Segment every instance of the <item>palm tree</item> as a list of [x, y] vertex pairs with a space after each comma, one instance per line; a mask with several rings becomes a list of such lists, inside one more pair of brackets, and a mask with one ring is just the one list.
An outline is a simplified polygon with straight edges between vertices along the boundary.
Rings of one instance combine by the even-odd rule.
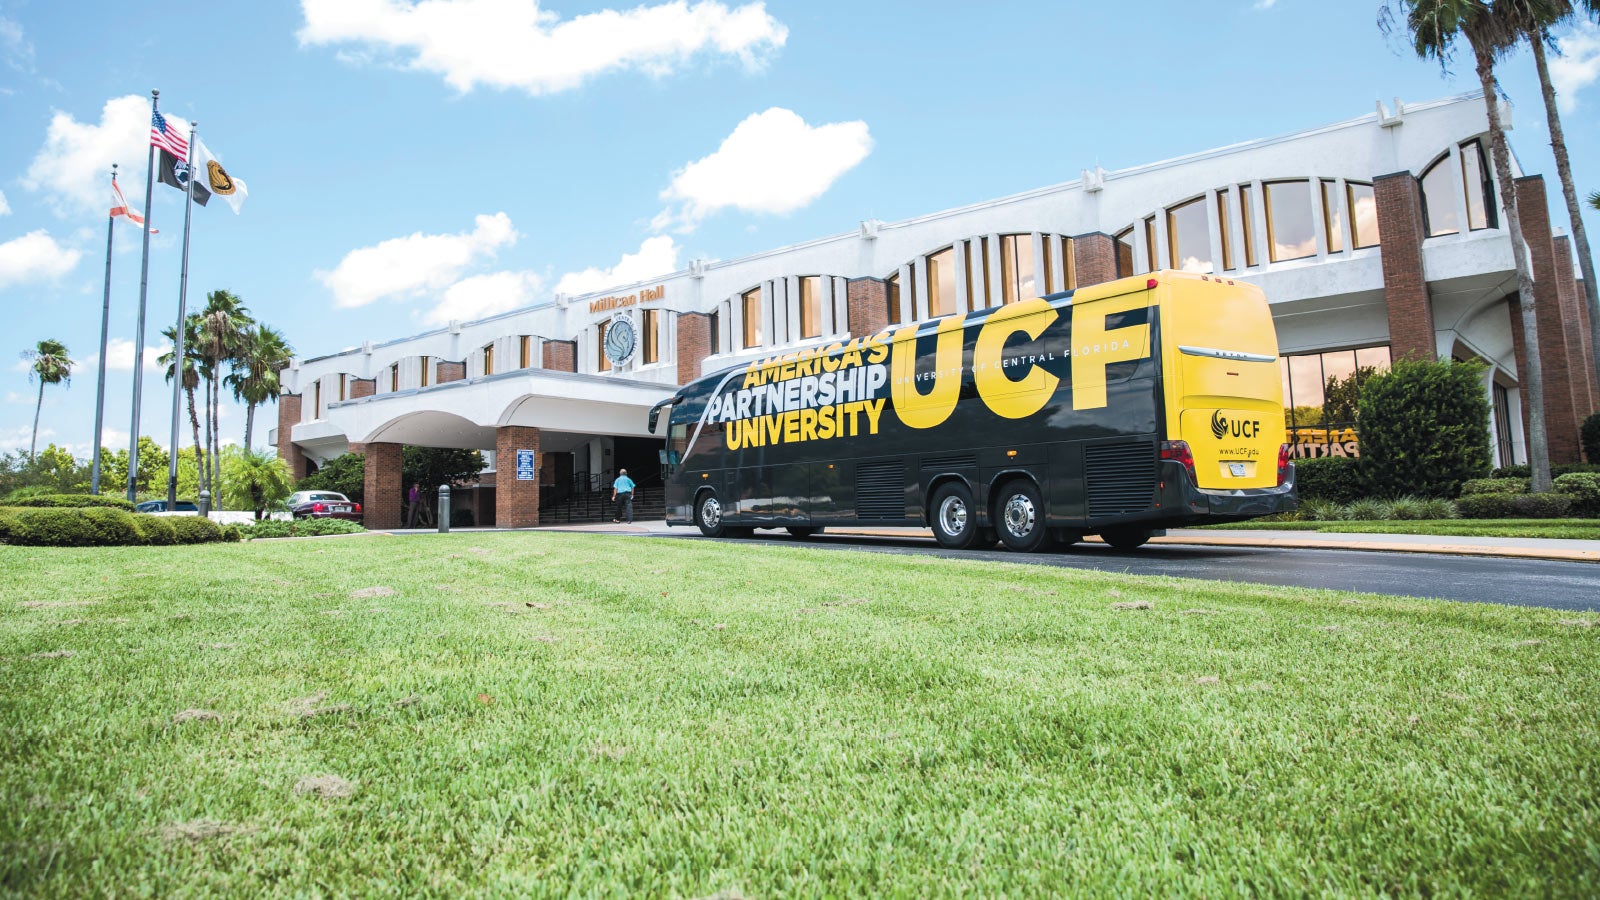
[[230, 451], [226, 466], [227, 474], [225, 499], [231, 507], [252, 509], [258, 522], [267, 509], [280, 505], [292, 492], [293, 478], [286, 462], [276, 457], [246, 449]]
[[289, 362], [294, 352], [280, 331], [264, 324], [256, 324], [246, 330], [240, 344], [236, 363], [227, 380], [235, 398], [246, 404], [245, 448], [252, 449], [254, 412], [257, 406], [277, 399], [282, 391], [278, 371]]
[[30, 462], [36, 457], [36, 448], [43, 394], [46, 385], [66, 383], [70, 384], [71, 369], [77, 364], [69, 356], [69, 351], [62, 342], [52, 339], [38, 341], [35, 348], [21, 354], [22, 358], [29, 363], [29, 378], [40, 383], [29, 453]]
[[[1600, 375], [1600, 293], [1577, 193], [1572, 177], [1565, 138], [1546, 59], [1546, 45], [1551, 42], [1550, 29], [1582, 15], [1591, 18], [1600, 13], [1600, 2], [1592, 0], [1499, 0], [1495, 5], [1495, 14], [1508, 16], [1526, 37], [1532, 49], [1546, 112], [1552, 148], [1572, 229], [1573, 248], [1578, 258], [1589, 310], [1591, 345], [1596, 373]], [[1597, 195], [1592, 195], [1589, 200], [1593, 204]]]
[[[194, 437], [194, 451], [201, 489], [209, 489], [201, 446], [199, 424], [195, 401], [195, 391], [200, 382], [198, 367], [201, 362], [197, 351], [198, 341], [199, 315], [189, 315], [185, 324], [185, 351], [182, 367], [182, 385], [186, 395], [188, 410]], [[175, 376], [174, 358], [176, 339], [176, 329], [171, 325], [161, 331], [174, 349], [170, 349], [158, 358], [158, 363], [166, 367], [166, 381], [171, 382]], [[177, 452], [179, 448], [173, 447], [173, 453]]]
[[1600, 191], [1597, 191], [1590, 194], [1587, 199], [1590, 206], [1600, 212]]
[[[1495, 64], [1522, 36], [1509, 17], [1496, 17], [1488, 0], [1385, 0], [1377, 19], [1381, 30], [1390, 34], [1395, 28], [1396, 10], [1402, 16], [1414, 51], [1420, 58], [1437, 60], [1443, 69], [1448, 67], [1458, 38], [1464, 38], [1470, 47], [1486, 107], [1493, 163], [1516, 271], [1526, 354], [1526, 370], [1520, 374], [1527, 387], [1531, 491], [1549, 491], [1551, 484], [1548, 443], [1544, 414], [1544, 396], [1532, 277], [1522, 236], [1506, 138], [1499, 114]], [[1508, 4], [1517, 0], [1497, 0]]]
[[217, 453], [220, 443], [219, 410], [223, 365], [236, 357], [240, 336], [251, 324], [247, 310], [238, 297], [226, 289], [208, 293], [206, 306], [199, 312], [198, 351], [203, 362], [200, 373], [206, 384], [205, 400], [208, 467], [211, 471], [207, 480], [212, 484], [220, 482], [220, 460]]

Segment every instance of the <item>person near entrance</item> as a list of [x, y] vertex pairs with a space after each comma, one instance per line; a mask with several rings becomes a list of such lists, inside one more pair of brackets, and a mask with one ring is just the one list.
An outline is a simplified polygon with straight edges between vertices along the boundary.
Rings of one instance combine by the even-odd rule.
[[406, 527], [415, 527], [415, 524], [421, 502], [420, 485], [414, 482], [408, 493], [408, 500], [409, 506]]
[[633, 493], [635, 489], [635, 483], [628, 477], [626, 469], [618, 469], [618, 476], [614, 482], [612, 500], [617, 504], [616, 517], [612, 519], [613, 523], [625, 522], [629, 524], [633, 523]]

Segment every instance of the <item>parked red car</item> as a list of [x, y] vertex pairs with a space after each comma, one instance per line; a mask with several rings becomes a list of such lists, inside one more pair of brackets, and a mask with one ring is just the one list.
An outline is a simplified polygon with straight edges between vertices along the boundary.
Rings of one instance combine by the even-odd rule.
[[291, 495], [286, 502], [293, 518], [335, 518], [356, 521], [361, 521], [363, 517], [361, 505], [350, 500], [341, 493], [326, 491], [300, 491]]

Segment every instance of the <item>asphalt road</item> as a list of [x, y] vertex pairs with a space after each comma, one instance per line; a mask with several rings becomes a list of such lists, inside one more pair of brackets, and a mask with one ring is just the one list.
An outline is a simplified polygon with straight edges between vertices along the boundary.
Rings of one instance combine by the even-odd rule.
[[[823, 534], [804, 541], [804, 546], [897, 554], [919, 554], [1145, 575], [1161, 575], [1222, 581], [1356, 591], [1390, 595], [1543, 607], [1568, 611], [1600, 611], [1600, 566], [1591, 563], [1414, 553], [1152, 544], [1133, 552], [1119, 552], [1099, 544], [1078, 544], [1063, 552], [1023, 554], [1002, 550], [946, 551], [929, 539], [880, 538]], [[782, 535], [762, 532], [751, 543], [801, 543]], [[671, 537], [706, 540], [698, 535], [680, 532]]]

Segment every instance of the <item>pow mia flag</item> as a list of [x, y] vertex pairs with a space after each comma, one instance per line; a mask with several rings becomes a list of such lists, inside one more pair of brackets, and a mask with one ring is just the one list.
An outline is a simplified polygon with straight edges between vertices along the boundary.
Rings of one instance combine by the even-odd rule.
[[[189, 188], [190, 168], [186, 160], [178, 158], [164, 148], [159, 151], [161, 157], [158, 177], [161, 182], [183, 191]], [[211, 197], [211, 192], [206, 186], [206, 180], [202, 178], [193, 184], [193, 200], [198, 205], [205, 206]]]

